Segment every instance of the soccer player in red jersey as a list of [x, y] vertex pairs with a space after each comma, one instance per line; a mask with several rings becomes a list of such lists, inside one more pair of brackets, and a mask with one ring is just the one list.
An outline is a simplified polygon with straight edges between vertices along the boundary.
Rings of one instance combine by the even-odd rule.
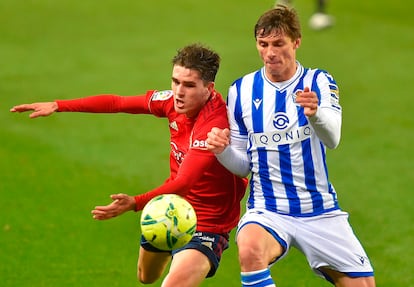
[[170, 252], [158, 250], [152, 246], [142, 237], [137, 269], [138, 280], [144, 283], [152, 283], [162, 275], [168, 263], [172, 259], [168, 275], [164, 278], [162, 286], [198, 286], [204, 279], [215, 274], [223, 251], [228, 247], [229, 233], [238, 223], [240, 212], [240, 202], [244, 195], [246, 187], [246, 180], [232, 174], [218, 162], [214, 154], [207, 150], [206, 145], [207, 134], [213, 127], [228, 128], [226, 105], [222, 97], [214, 88], [215, 77], [220, 63], [219, 54], [199, 44], [193, 44], [180, 49], [172, 61], [172, 89], [162, 91], [152, 90], [143, 95], [132, 96], [100, 95], [68, 100], [60, 100], [19, 105], [12, 108], [10, 112], [19, 112], [32, 111], [30, 117], [48, 116], [56, 112], [122, 113], [141, 114], [150, 114], [168, 119], [171, 145], [170, 158], [170, 177], [161, 185], [148, 192], [134, 196], [123, 194], [110, 195], [113, 201], [105, 206], [96, 206], [92, 213], [95, 219], [102, 220], [111, 218], [130, 210], [140, 211], [150, 199], [160, 194], [173, 193], [183, 196], [193, 205], [197, 216], [197, 229], [192, 241], [182, 248]]

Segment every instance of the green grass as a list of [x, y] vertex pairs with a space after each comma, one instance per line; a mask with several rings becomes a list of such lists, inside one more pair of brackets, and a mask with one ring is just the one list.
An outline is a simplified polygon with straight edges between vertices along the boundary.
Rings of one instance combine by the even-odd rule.
[[[254, 44], [252, 29], [258, 16], [273, 5], [273, 1], [136, 1], [0, 0], [0, 236], [0, 281], [2, 287], [95, 286], [138, 286], [135, 277], [139, 238], [138, 213], [130, 213], [102, 223], [91, 219], [90, 210], [96, 205], [109, 203], [109, 194], [121, 192], [136, 194], [144, 192], [160, 184], [168, 175], [168, 135], [165, 121], [148, 116], [114, 115], [58, 114], [51, 117], [31, 120], [24, 114], [12, 114], [7, 110], [15, 104], [77, 97], [103, 93], [128, 95], [144, 93], [148, 88], [168, 89], [170, 85], [171, 59], [177, 48], [192, 42], [202, 42], [217, 50], [222, 55], [222, 66], [217, 78], [217, 87], [224, 95], [232, 80], [261, 66]], [[305, 23], [313, 11], [313, 1], [295, 1], [303, 23], [303, 43], [298, 53], [299, 60], [306, 66], [324, 68], [333, 74], [340, 87], [342, 105], [344, 109], [342, 141], [337, 150], [329, 152], [330, 176], [338, 192], [341, 206], [351, 214], [351, 223], [366, 249], [375, 268], [377, 286], [414, 286], [412, 241], [414, 237], [412, 198], [413, 155], [411, 145], [414, 140], [412, 108], [414, 102], [409, 91], [414, 63], [413, 1], [331, 1], [328, 9], [336, 18], [336, 26], [321, 33], [309, 30]], [[290, 255], [271, 269], [278, 286], [331, 286], [310, 272], [304, 257], [293, 249]], [[204, 282], [202, 286], [239, 286], [239, 271], [234, 241], [225, 253], [220, 268], [215, 277]]]

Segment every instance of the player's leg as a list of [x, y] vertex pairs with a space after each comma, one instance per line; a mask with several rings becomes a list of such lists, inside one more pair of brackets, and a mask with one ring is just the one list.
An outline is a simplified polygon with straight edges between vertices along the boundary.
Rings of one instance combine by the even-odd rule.
[[282, 254], [283, 248], [269, 232], [265, 228], [258, 224], [252, 223], [248, 223], [240, 229], [237, 235], [237, 242], [241, 271], [249, 271], [267, 268], [269, 264]]
[[310, 17], [309, 21], [309, 25], [312, 29], [317, 30], [321, 30], [330, 27], [334, 24], [334, 18], [330, 15], [326, 13], [326, 8], [327, 0], [317, 0], [316, 5], [316, 10], [314, 14]]
[[181, 248], [173, 251], [173, 259], [171, 264], [169, 273], [165, 279], [162, 286], [165, 287], [186, 286], [184, 287], [198, 286], [204, 278], [213, 276], [218, 268], [223, 251], [228, 248], [228, 244], [229, 234], [217, 234], [206, 232], [201, 232], [197, 231], [193, 236], [192, 240], [188, 244]]
[[362, 287], [374, 287], [376, 286], [374, 277], [373, 276], [365, 277], [350, 277], [343, 273], [324, 267], [320, 268], [320, 269], [324, 274], [328, 275], [336, 287], [351, 287], [355, 286]]
[[318, 275], [332, 283], [336, 286], [347, 287], [355, 286], [370, 287], [375, 287], [374, 273], [372, 266], [368, 257], [360, 242], [354, 233], [348, 221], [348, 213], [339, 210], [317, 216], [305, 218], [296, 218], [292, 219], [297, 229], [294, 246], [304, 253], [312, 269]]
[[172, 287], [176, 286], [185, 287], [192, 287], [199, 286], [206, 277], [210, 270], [211, 264], [208, 258], [204, 254], [199, 251], [195, 249], [186, 249], [174, 255], [171, 264], [168, 275], [165, 278], [163, 282], [162, 287]]
[[152, 283], [159, 279], [163, 273], [167, 265], [171, 258], [170, 254], [166, 252], [154, 252], [146, 250], [141, 247], [137, 266], [137, 275], [138, 279], [141, 283], [148, 284]]
[[283, 254], [284, 250], [281, 244], [277, 241], [273, 235], [262, 226], [252, 222], [246, 224], [238, 231], [237, 238], [237, 243], [241, 270], [242, 286], [276, 286], [271, 276], [268, 266]]
[[316, 11], [317, 12], [321, 13], [325, 13], [326, 11], [326, 0], [317, 0]]
[[162, 251], [154, 247], [147, 242], [144, 237], [141, 237], [141, 245], [138, 258], [137, 269], [137, 277], [140, 282], [146, 284], [152, 283], [156, 281], [163, 273], [167, 265], [171, 258], [171, 252], [166, 251]]

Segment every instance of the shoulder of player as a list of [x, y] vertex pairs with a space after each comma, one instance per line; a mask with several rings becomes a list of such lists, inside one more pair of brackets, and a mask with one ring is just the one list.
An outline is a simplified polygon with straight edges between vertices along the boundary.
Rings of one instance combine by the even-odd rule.
[[321, 68], [305, 68], [304, 71], [305, 76], [311, 77], [315, 79], [322, 80], [328, 79], [326, 80], [331, 81], [333, 81], [334, 80], [332, 75], [326, 70]]
[[159, 90], [156, 90], [152, 91], [151, 101], [166, 101], [171, 99], [172, 97], [173, 99], [173, 91], [171, 90], [165, 90], [157, 91]]
[[242, 82], [251, 81], [252, 81], [257, 73], [261, 73], [263, 69], [263, 68], [256, 70], [252, 72], [246, 74], [236, 79], [232, 82], [231, 87], [236, 86], [242, 85], [241, 84]]
[[196, 122], [197, 129], [202, 126], [205, 127], [221, 126], [224, 124], [228, 123], [227, 113], [227, 109], [226, 104], [220, 94], [215, 94], [205, 105], [200, 112], [197, 117]]
[[202, 109], [200, 115], [204, 113], [204, 116], [212, 116], [210, 115], [216, 116], [222, 114], [226, 114], [226, 104], [221, 94], [217, 92], [213, 91], [212, 95], [205, 105]]

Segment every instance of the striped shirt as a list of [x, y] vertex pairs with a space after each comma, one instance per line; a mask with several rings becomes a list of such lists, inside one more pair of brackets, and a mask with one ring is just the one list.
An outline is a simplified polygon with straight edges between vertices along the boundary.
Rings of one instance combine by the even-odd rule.
[[329, 116], [334, 118], [327, 120], [341, 121], [341, 107], [339, 103], [339, 94], [337, 85], [333, 77], [323, 70], [304, 68], [301, 64], [297, 63], [298, 68], [294, 76], [289, 80], [279, 83], [272, 83], [266, 78], [264, 68], [246, 75], [235, 81], [230, 88], [227, 100], [231, 132], [231, 145], [238, 149], [247, 150], [247, 155], [250, 162], [251, 179], [250, 184], [250, 194], [247, 204], [247, 208], [261, 208], [274, 212], [296, 216], [311, 216], [321, 214], [332, 210], [339, 209], [336, 192], [329, 180], [326, 162], [326, 144], [316, 135], [327, 131], [319, 131], [304, 114], [304, 109], [295, 103], [295, 96], [298, 91], [303, 91], [306, 86], [317, 94], [319, 102], [318, 113], [326, 111]]

